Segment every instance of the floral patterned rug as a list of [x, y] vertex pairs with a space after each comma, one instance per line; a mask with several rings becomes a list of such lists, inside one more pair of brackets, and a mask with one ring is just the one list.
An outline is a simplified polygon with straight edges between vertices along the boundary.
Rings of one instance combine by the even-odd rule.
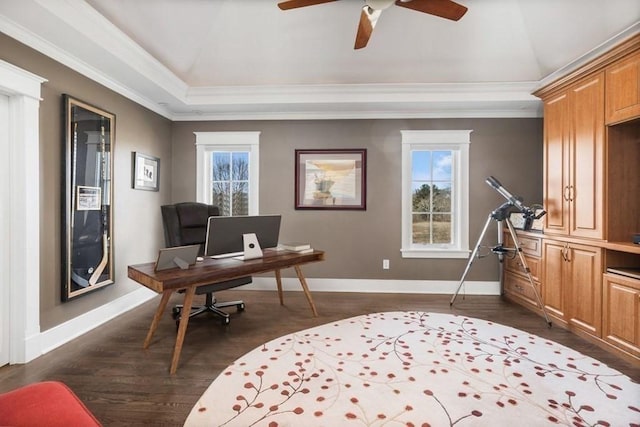
[[628, 377], [589, 357], [556, 343], [522, 331], [484, 320], [447, 314], [419, 312], [384, 312], [350, 318], [288, 335], [267, 343], [238, 359], [216, 378], [194, 407], [186, 421], [186, 426], [481, 426], [516, 426], [568, 425], [575, 426], [640, 426], [640, 386]]

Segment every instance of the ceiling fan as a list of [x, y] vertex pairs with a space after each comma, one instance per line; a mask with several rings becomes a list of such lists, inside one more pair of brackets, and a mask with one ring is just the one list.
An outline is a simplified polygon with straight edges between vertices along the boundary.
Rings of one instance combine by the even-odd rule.
[[[468, 8], [450, 0], [365, 0], [365, 5], [362, 10], [355, 42], [354, 49], [360, 49], [366, 46], [371, 36], [373, 30], [382, 12], [393, 4], [417, 11], [456, 21], [458, 21], [466, 12]], [[278, 7], [282, 10], [287, 10], [297, 8], [332, 2], [338, 0], [289, 0], [278, 3]]]

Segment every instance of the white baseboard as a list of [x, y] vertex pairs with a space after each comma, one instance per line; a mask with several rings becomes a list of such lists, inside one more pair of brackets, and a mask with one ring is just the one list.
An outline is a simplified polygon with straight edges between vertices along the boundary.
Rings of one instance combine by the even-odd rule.
[[[105, 323], [114, 318], [148, 301], [158, 294], [145, 288], [141, 288], [111, 302], [32, 337], [29, 347], [42, 349], [31, 359], [49, 352]], [[311, 292], [350, 292], [383, 293], [454, 294], [460, 281], [416, 280], [343, 279], [310, 278], [306, 280]], [[500, 295], [499, 281], [475, 281], [465, 283], [462, 291], [468, 295]], [[276, 291], [275, 277], [254, 277], [252, 283], [242, 288], [249, 290]], [[298, 278], [283, 278], [282, 282], [284, 291], [302, 291]]]
[[41, 355], [46, 353], [84, 334], [118, 316], [146, 302], [158, 294], [146, 288], [142, 287], [104, 305], [81, 315], [54, 327], [39, 334], [37, 338], [40, 341]]
[[[310, 290], [314, 292], [347, 292], [394, 293], [441, 294], [454, 294], [459, 285], [459, 281], [421, 280], [392, 280], [370, 279], [342, 279], [312, 278], [306, 280]], [[500, 295], [500, 285], [498, 281], [465, 281], [463, 289], [467, 295]], [[276, 290], [275, 277], [254, 277], [252, 284], [246, 286], [245, 289], [262, 290]], [[298, 278], [282, 278], [283, 291], [302, 291]]]

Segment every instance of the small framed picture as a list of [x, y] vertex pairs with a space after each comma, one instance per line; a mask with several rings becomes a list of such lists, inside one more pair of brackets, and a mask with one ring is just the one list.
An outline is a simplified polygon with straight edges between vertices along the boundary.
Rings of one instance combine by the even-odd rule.
[[82, 211], [101, 210], [101, 187], [77, 186], [76, 198], [78, 211]]
[[132, 188], [137, 189], [152, 191], [159, 191], [160, 158], [155, 157], [137, 152], [132, 152], [132, 158], [133, 167], [132, 170]]

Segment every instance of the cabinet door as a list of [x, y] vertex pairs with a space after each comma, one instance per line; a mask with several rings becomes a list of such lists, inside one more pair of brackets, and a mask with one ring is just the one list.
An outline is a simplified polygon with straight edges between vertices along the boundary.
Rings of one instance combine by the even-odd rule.
[[640, 117], [640, 53], [638, 53], [610, 67], [606, 71], [606, 123], [610, 124]]
[[565, 261], [567, 248], [565, 243], [545, 240], [543, 244], [543, 254], [544, 262], [542, 290], [543, 294], [542, 299], [548, 314], [554, 317], [558, 320], [564, 323], [564, 280]]
[[564, 93], [544, 102], [544, 206], [547, 213], [544, 218], [545, 222], [545, 232], [567, 235], [569, 231], [569, 203], [568, 199], [569, 167], [569, 137], [568, 96]]
[[636, 356], [640, 356], [640, 281], [612, 274], [604, 274], [604, 289], [603, 306], [604, 310], [603, 329], [603, 339]]
[[602, 249], [593, 247], [578, 245], [570, 245], [569, 258], [565, 261], [569, 266], [565, 283], [566, 288], [565, 315], [570, 325], [577, 327], [597, 337], [601, 337], [602, 307]]
[[604, 139], [604, 73], [599, 73], [580, 82], [570, 89], [570, 108], [572, 119], [572, 126], [570, 130], [570, 186], [569, 191], [570, 205], [570, 235], [600, 239], [604, 237], [603, 217], [604, 209], [604, 152], [605, 148]]

